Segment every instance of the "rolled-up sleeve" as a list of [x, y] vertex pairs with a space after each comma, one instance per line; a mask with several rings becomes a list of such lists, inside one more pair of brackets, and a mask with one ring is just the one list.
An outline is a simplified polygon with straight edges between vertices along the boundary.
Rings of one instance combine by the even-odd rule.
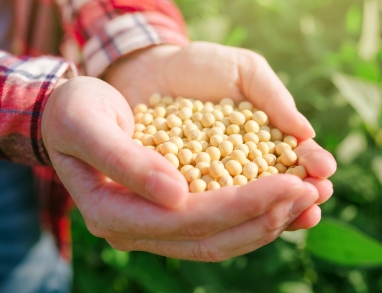
[[77, 43], [81, 50], [83, 62], [87, 76], [99, 76], [111, 63], [119, 58], [132, 52], [149, 46], [163, 44], [172, 44], [182, 46], [187, 45], [189, 41], [187, 37], [183, 19], [177, 7], [170, 0], [116, 0], [112, 1], [106, 0], [60, 0], [59, 2], [62, 14], [66, 34]]
[[4, 51], [0, 51], [0, 157], [8, 159], [15, 162], [30, 165], [49, 165], [50, 161], [45, 151], [42, 140], [41, 131], [41, 124], [42, 114], [47, 100], [53, 89], [57, 81], [63, 74], [71, 69], [71, 64], [60, 58], [44, 56], [38, 58], [20, 57], [16, 57]]

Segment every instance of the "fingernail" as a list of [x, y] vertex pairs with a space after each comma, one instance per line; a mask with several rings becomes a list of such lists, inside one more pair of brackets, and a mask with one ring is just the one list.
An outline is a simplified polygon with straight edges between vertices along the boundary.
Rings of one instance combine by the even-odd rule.
[[176, 208], [180, 206], [184, 201], [186, 197], [187, 191], [183, 185], [181, 181], [179, 181], [165, 173], [160, 171], [151, 171], [149, 175], [148, 180], [145, 187], [148, 198], [154, 202], [167, 207], [172, 208]]
[[306, 187], [305, 192], [304, 191], [303, 196], [294, 201], [291, 208], [291, 213], [293, 217], [294, 217], [300, 214], [309, 207], [313, 205], [318, 198], [318, 193], [316, 189], [312, 185], [308, 183], [303, 183]]
[[310, 123], [304, 115], [299, 112], [300, 118], [300, 122], [305, 126], [311, 130], [312, 134], [312, 138], [316, 136], [316, 135], [315, 131]]

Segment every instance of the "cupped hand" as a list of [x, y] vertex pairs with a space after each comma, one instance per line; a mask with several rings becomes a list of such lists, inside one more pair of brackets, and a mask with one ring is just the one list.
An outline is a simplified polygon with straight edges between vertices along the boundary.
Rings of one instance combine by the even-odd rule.
[[[82, 214], [91, 233], [104, 238], [115, 248], [123, 250], [141, 250], [178, 258], [203, 261], [219, 261], [252, 251], [272, 241], [305, 210], [316, 202], [319, 196], [316, 188], [292, 175], [277, 175], [253, 182], [243, 187], [230, 187], [198, 194], [188, 195], [182, 175], [159, 154], [134, 143], [131, 138], [134, 124], [131, 111], [126, 101], [121, 94], [109, 85], [94, 78], [80, 77], [63, 83], [54, 90], [45, 107], [42, 120], [42, 132], [44, 143], [53, 165], [63, 183], [72, 196]], [[155, 177], [159, 173], [164, 173], [174, 181], [162, 190], [163, 196], [167, 194], [168, 198], [155, 196], [151, 198], [151, 189], [147, 190], [148, 181], [154, 189], [161, 187]], [[187, 193], [183, 200], [183, 204], [171, 209], [165, 206], [174, 205], [174, 198], [183, 193]]]
[[[148, 103], [149, 96], [154, 92], [158, 92], [163, 95], [182, 96], [208, 101], [217, 102], [224, 97], [230, 97], [236, 102], [247, 100], [251, 101], [256, 107], [266, 112], [273, 126], [278, 128], [285, 133], [295, 136], [301, 143], [295, 150], [299, 158], [299, 164], [305, 166], [310, 176], [305, 181], [313, 185], [320, 193], [316, 203], [303, 212], [294, 222], [289, 225], [288, 230], [293, 230], [312, 227], [317, 224], [320, 219], [320, 210], [318, 205], [326, 201], [333, 194], [332, 183], [327, 179], [335, 172], [336, 163], [332, 155], [316, 144], [312, 139], [315, 135], [313, 128], [307, 120], [297, 109], [293, 98], [263, 57], [251, 51], [243, 49], [228, 47], [210, 43], [197, 42], [183, 48], [170, 45], [165, 45], [149, 48], [123, 58], [106, 71], [105, 80], [119, 90], [129, 102], [131, 106], [141, 103]], [[272, 177], [274, 184], [278, 184], [279, 177]], [[257, 191], [256, 184], [250, 185]]]

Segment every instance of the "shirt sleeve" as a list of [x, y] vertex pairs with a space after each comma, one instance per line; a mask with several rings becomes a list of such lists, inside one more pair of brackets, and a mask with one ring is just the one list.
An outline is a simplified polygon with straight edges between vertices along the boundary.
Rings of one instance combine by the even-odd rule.
[[38, 58], [34, 58], [24, 57], [18, 58], [4, 51], [0, 51], [0, 157], [8, 159], [18, 163], [30, 165], [50, 165], [50, 161], [45, 151], [42, 140], [41, 133], [41, 121], [42, 115], [47, 99], [51, 93], [57, 80], [66, 72], [72, 68], [70, 63], [60, 58], [45, 56]]
[[90, 76], [100, 76], [109, 65], [120, 57], [139, 49], [154, 45], [169, 44], [184, 46], [188, 44], [185, 26], [182, 16], [177, 7], [169, 0], [59, 0], [58, 3], [61, 8], [66, 35], [75, 40], [81, 51], [86, 74]]

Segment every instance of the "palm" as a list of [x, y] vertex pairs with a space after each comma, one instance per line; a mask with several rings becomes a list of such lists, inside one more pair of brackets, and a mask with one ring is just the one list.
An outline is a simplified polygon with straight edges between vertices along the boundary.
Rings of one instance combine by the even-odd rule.
[[163, 95], [182, 96], [208, 101], [216, 102], [227, 96], [238, 102], [247, 98], [257, 107], [267, 112], [273, 125], [286, 133], [294, 135], [301, 141], [307, 140], [296, 149], [298, 155], [303, 157], [300, 163], [306, 167], [311, 177], [306, 180], [321, 190], [319, 203], [325, 202], [332, 192], [331, 182], [325, 180], [335, 171], [335, 162], [330, 154], [318, 146], [311, 138], [313, 134], [312, 129], [301, 122], [301, 114], [297, 111], [292, 97], [275, 75], [263, 58], [247, 50], [232, 48], [206, 43], [196, 43], [189, 47], [182, 49], [172, 46], [160, 46], [146, 52], [111, 70], [107, 77], [109, 82], [117, 88], [125, 97], [132, 107], [141, 102], [148, 104], [148, 97], [154, 92], [158, 92]]

